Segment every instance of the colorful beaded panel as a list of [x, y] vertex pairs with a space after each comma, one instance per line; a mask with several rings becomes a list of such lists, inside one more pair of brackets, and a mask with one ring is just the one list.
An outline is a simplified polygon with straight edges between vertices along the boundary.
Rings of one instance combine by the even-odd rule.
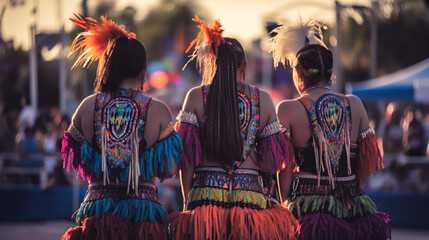
[[217, 167], [200, 167], [195, 170], [193, 178], [193, 186], [188, 196], [187, 210], [191, 210], [197, 207], [210, 205], [217, 206], [224, 208], [230, 208], [237, 207], [255, 209], [260, 210], [265, 209], [267, 204], [265, 196], [263, 192], [262, 179], [258, 172], [252, 169], [238, 169], [233, 172], [228, 174], [227, 170]]
[[[311, 127], [314, 135], [317, 138], [318, 134], [321, 133], [325, 136], [329, 151], [329, 155], [333, 157], [330, 160], [334, 169], [338, 168], [339, 163], [342, 153], [345, 141], [344, 128], [347, 127], [350, 135], [351, 129], [351, 125], [350, 106], [347, 98], [331, 94], [320, 96], [315, 105], [310, 99], [304, 98], [299, 99], [301, 103], [305, 106], [310, 122]], [[347, 121], [349, 125], [346, 125]], [[319, 139], [316, 139], [317, 143]]]
[[135, 199], [139, 199], [152, 201], [160, 204], [156, 190], [156, 186], [140, 185], [137, 194], [133, 191], [127, 193], [127, 185], [98, 185], [90, 184], [84, 199], [84, 202], [93, 201], [102, 199], [107, 198], [111, 198], [117, 202], [122, 200]]
[[[259, 130], [260, 120], [260, 106], [259, 89], [254, 86], [248, 85], [251, 93], [250, 100], [244, 93], [240, 91], [238, 92], [240, 117], [241, 131], [243, 138], [244, 143], [243, 154], [241, 161], [234, 161], [234, 167], [238, 168], [242, 162], [246, 160], [252, 149], [254, 145], [257, 134]], [[204, 104], [208, 103], [207, 102], [207, 96], [209, 91], [210, 85], [205, 85], [202, 87], [203, 93]]]
[[176, 118], [177, 121], [193, 125], [198, 128], [199, 126], [198, 120], [196, 114], [192, 112], [184, 111], [182, 109]]
[[[103, 124], [107, 133], [106, 159], [111, 169], [123, 170], [128, 166], [131, 158], [131, 151], [130, 136], [132, 132], [136, 130], [138, 133], [138, 140], [141, 144], [144, 140], [143, 137], [148, 107], [151, 99], [150, 97], [142, 93], [137, 89], [120, 89], [120, 90], [113, 92], [111, 100], [110, 100], [103, 109], [104, 101], [106, 97], [106, 93], [101, 93], [97, 95], [95, 107], [94, 120], [95, 139], [99, 147], [102, 145], [101, 132]], [[138, 96], [140, 96], [137, 102], [133, 100]]]
[[107, 140], [108, 142], [105, 150], [107, 154], [107, 160], [111, 168], [125, 168], [129, 163], [132, 153], [130, 143], [130, 134], [135, 131], [139, 110], [136, 103], [131, 99], [123, 97], [117, 97], [119, 98], [114, 98], [108, 103], [104, 109], [103, 123], [106, 128], [106, 131], [108, 136]]
[[262, 178], [258, 175], [257, 171], [252, 170], [248, 169], [245, 170], [241, 169], [236, 170], [233, 174], [229, 175], [226, 171], [221, 168], [216, 168], [200, 167], [195, 170], [193, 184], [194, 188], [204, 187], [208, 187], [219, 188], [228, 190], [232, 179], [232, 190], [245, 190], [257, 192], [263, 192], [262, 183]]

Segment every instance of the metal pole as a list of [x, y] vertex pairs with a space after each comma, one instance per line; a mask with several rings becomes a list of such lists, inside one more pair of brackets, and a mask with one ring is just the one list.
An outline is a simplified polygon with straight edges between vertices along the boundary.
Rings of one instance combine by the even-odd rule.
[[[82, 93], [83, 97], [87, 97], [85, 96], [89, 95], [88, 82], [88, 70], [87, 68], [83, 68], [82, 71]], [[87, 17], [88, 15], [88, 9], [87, 0], [83, 0], [82, 3], [82, 12], [84, 17]]]
[[37, 73], [38, 75], [37, 66], [37, 52], [36, 47], [37, 49], [35, 37], [36, 27], [34, 24], [30, 27], [31, 41], [31, 46], [29, 55], [30, 75], [30, 99], [32, 108], [37, 112], [38, 106], [38, 78]]
[[335, 48], [334, 49], [334, 68], [335, 82], [334, 89], [339, 92], [344, 92], [345, 90], [345, 84], [342, 78], [342, 67], [340, 54], [341, 48], [341, 11], [343, 6], [337, 1], [335, 1], [336, 23], [335, 34], [337, 43]]
[[66, 42], [66, 38], [64, 26], [64, 23], [62, 19], [62, 0], [58, 0], [58, 13], [59, 21], [61, 25], [61, 46], [59, 58], [59, 102], [61, 114], [66, 112], [66, 63], [64, 51], [65, 46]]
[[372, 1], [372, 6], [370, 10], [371, 12], [371, 31], [370, 50], [370, 64], [371, 62], [370, 69], [370, 75], [371, 79], [376, 78], [377, 76], [377, 26], [377, 21], [375, 11], [375, 1]]

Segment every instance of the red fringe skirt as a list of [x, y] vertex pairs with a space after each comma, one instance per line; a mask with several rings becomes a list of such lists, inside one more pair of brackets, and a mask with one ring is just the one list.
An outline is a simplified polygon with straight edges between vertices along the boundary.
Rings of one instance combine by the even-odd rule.
[[89, 217], [84, 220], [81, 226], [68, 229], [61, 239], [62, 240], [131, 240], [136, 239], [165, 240], [168, 236], [166, 226], [162, 223], [157, 221], [153, 222], [147, 222], [149, 221], [134, 223], [130, 222], [119, 216], [110, 213], [98, 218], [94, 217]]
[[211, 205], [204, 205], [189, 211], [179, 212], [172, 213], [167, 220], [170, 224], [170, 237], [174, 239], [209, 239], [213, 240], [220, 239], [227, 239], [231, 240], [236, 239], [295, 239], [295, 235], [297, 226], [297, 221], [290, 211], [286, 208], [279, 205], [267, 209], [259, 210], [247, 208], [235, 207], [229, 209]]

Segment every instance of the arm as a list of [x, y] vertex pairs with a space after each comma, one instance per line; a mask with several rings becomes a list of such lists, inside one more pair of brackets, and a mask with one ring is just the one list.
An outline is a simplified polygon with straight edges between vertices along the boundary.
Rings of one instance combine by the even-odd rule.
[[171, 113], [169, 107], [164, 103], [156, 99], [152, 99], [148, 111], [148, 119], [145, 128], [144, 136], [147, 143], [148, 151], [153, 151], [154, 160], [161, 164], [158, 170], [157, 176], [162, 180], [174, 176], [178, 171], [178, 161], [181, 161], [180, 155], [182, 147], [180, 138], [173, 128]]
[[359, 124], [358, 133], [356, 137], [358, 139], [357, 142], [359, 146], [359, 151], [358, 158], [356, 166], [356, 175], [359, 180], [362, 180], [371, 175], [378, 169], [384, 168], [383, 160], [379, 149], [376, 137], [374, 131], [370, 128], [368, 118], [366, 112], [362, 103], [358, 97], [351, 95], [348, 96], [352, 110], [352, 117], [355, 113], [359, 118]]
[[[276, 121], [277, 121], [275, 109], [274, 105], [270, 96], [267, 92], [260, 90], [260, 104], [261, 108], [260, 121], [260, 128], [259, 137], [261, 138], [259, 141], [261, 146], [259, 147], [258, 152], [261, 157], [260, 165], [260, 169], [265, 172], [271, 174], [275, 174], [277, 171], [279, 166], [274, 163], [278, 157], [275, 153], [281, 152], [281, 149], [274, 149], [278, 146], [275, 137], [267, 136], [265, 135], [270, 133], [272, 131], [276, 131], [277, 125]], [[273, 151], [269, 150], [275, 150]], [[281, 168], [281, 162], [280, 165]]]
[[[188, 194], [192, 186], [192, 182], [194, 171], [196, 165], [199, 161], [201, 156], [201, 150], [199, 144], [198, 127], [199, 127], [197, 118], [196, 111], [194, 104], [201, 100], [201, 88], [197, 87], [190, 90], [187, 95], [184, 102], [182, 109], [182, 113], [179, 117], [177, 127], [182, 138], [184, 147], [184, 156], [185, 160], [181, 167], [180, 174], [180, 178], [182, 190], [182, 194], [184, 202], [184, 206], [183, 210], [185, 210], [188, 198]], [[190, 113], [185, 116], [183, 113], [184, 112]], [[189, 117], [193, 118], [193, 120], [189, 121]]]
[[283, 101], [277, 105], [276, 113], [280, 123], [282, 127], [283, 135], [284, 139], [287, 141], [289, 149], [289, 163], [284, 170], [280, 171], [279, 176], [279, 183], [278, 181], [280, 191], [281, 201], [286, 200], [290, 192], [293, 171], [292, 170], [292, 166], [294, 163], [294, 158], [292, 142], [291, 137], [291, 126], [289, 117], [290, 107], [290, 101]]

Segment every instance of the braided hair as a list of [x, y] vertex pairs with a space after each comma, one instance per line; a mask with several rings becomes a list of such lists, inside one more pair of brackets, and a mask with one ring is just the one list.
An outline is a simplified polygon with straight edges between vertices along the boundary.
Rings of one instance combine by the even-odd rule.
[[226, 167], [232, 166], [233, 162], [242, 158], [243, 146], [243, 142], [239, 118], [237, 84], [237, 69], [242, 65], [245, 60], [244, 50], [241, 45], [236, 39], [229, 38], [225, 38], [218, 47], [218, 53], [216, 61], [217, 69], [211, 84], [209, 92], [207, 96], [207, 102], [205, 108], [206, 119], [201, 129], [202, 149], [204, 158], [216, 161]]
[[326, 82], [329, 86], [331, 83], [330, 79], [332, 74], [333, 60], [332, 52], [328, 49], [318, 44], [309, 44], [304, 47], [298, 51], [297, 56], [298, 61], [297, 65], [303, 74], [304, 84], [306, 88], [311, 87], [321, 82]]

